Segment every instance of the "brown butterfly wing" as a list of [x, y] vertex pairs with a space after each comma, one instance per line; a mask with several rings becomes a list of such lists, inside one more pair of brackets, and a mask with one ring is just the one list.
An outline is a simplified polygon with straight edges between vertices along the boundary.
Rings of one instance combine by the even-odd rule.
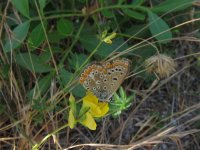
[[86, 89], [92, 92], [97, 96], [100, 101], [109, 101], [109, 98], [112, 97], [113, 93], [117, 90], [123, 81], [127, 74], [129, 70], [129, 60], [125, 59], [118, 59], [111, 62], [108, 62], [100, 64], [93, 64], [87, 67], [82, 74], [79, 81], [84, 87]]
[[115, 91], [116, 92], [117, 90], [124, 80], [128, 73], [130, 65], [129, 60], [125, 59], [117, 59], [110, 63], [110, 64], [111, 65], [106, 67], [107, 73], [107, 91], [109, 96], [107, 100], [105, 101], [109, 101], [109, 98], [111, 98]]
[[103, 87], [105, 87], [104, 79], [107, 77], [105, 77], [106, 75], [106, 69], [102, 66], [104, 65], [100, 64], [95, 63], [91, 65], [86, 68], [82, 74], [79, 81], [83, 86], [85, 89], [90, 91], [95, 95], [101, 100], [107, 97], [105, 96], [103, 95], [107, 93], [105, 92], [107, 91], [103, 90]]

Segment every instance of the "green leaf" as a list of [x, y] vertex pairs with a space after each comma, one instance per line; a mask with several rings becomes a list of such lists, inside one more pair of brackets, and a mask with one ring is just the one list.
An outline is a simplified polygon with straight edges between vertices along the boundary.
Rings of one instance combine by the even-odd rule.
[[138, 20], [144, 20], [145, 18], [145, 14], [144, 14], [141, 12], [140, 12], [133, 10], [129, 9], [125, 8], [127, 9], [122, 9], [125, 14], [130, 17], [134, 18]]
[[30, 17], [29, 14], [29, 3], [28, 2], [30, 1], [26, 0], [11, 0], [14, 7], [23, 15], [28, 18]]
[[[42, 51], [39, 57], [42, 63], [48, 63], [46, 62], [50, 61], [51, 57], [52, 59], [50, 51], [45, 49], [43, 50], [45, 51]], [[55, 51], [54, 50], [54, 52], [55, 52]]]
[[69, 63], [72, 68], [76, 70], [79, 68], [80, 68], [80, 66], [84, 63], [88, 56], [87, 56], [84, 54], [80, 54], [74, 53], [76, 54], [72, 54], [70, 60], [69, 58]]
[[[45, 36], [43, 28], [41, 23], [37, 25], [32, 31], [29, 37], [29, 44], [30, 48], [31, 48], [35, 49], [40, 46], [41, 43], [45, 40]], [[46, 22], [45, 24], [45, 30], [46, 28]]]
[[43, 13], [43, 10], [46, 5], [46, 1], [48, 0], [39, 0], [40, 11]]
[[146, 1], [142, 0], [136, 0], [132, 1], [131, 5], [141, 5]]
[[[139, 56], [140, 60], [143, 61], [151, 56], [155, 55], [157, 52], [155, 48], [156, 47], [150, 46], [152, 45], [148, 45], [145, 43], [143, 44], [142, 44], [138, 47], [140, 48], [135, 48], [132, 52], [133, 55], [138, 56]], [[136, 62], [134, 62], [134, 64], [137, 63], [139, 63], [138, 66], [141, 62], [140, 63], [138, 59], [137, 58]]]
[[73, 29], [73, 24], [70, 20], [64, 19], [60, 19], [59, 21], [58, 19], [57, 26], [57, 31], [62, 34], [64, 35], [68, 35], [72, 33]]
[[58, 71], [60, 72], [59, 76], [61, 80], [59, 80], [60, 84], [64, 87], [66, 86], [73, 76], [73, 73], [70, 72], [63, 68]]
[[190, 6], [192, 6], [192, 5], [195, 0], [166, 0], [164, 1], [158, 5], [153, 7], [152, 7], [151, 11], [157, 13], [175, 12], [186, 9], [187, 8]]
[[79, 117], [79, 122], [81, 122], [85, 120], [86, 118], [86, 114], [90, 109], [91, 108], [83, 105], [82, 106], [80, 110], [78, 115]]
[[30, 23], [28, 20], [27, 22], [25, 22], [21, 24], [14, 28], [13, 33], [12, 31], [10, 40], [8, 37], [6, 40], [6, 42], [3, 48], [4, 52], [9, 52], [21, 45], [26, 37], [29, 29]]
[[77, 97], [83, 97], [85, 94], [85, 88], [84, 90], [83, 86], [81, 86], [80, 84], [76, 86], [72, 91], [73, 95]]
[[77, 117], [77, 108], [74, 96], [73, 97], [72, 93], [70, 93], [69, 101], [70, 109], [71, 109], [74, 116], [75, 117]]
[[131, 106], [132, 102], [135, 98], [135, 94], [133, 92], [131, 96], [127, 97], [125, 92], [121, 86], [119, 90], [119, 95], [118, 95], [115, 93], [113, 97], [114, 100], [110, 103], [109, 104], [109, 109], [110, 107], [109, 111], [112, 116], [115, 117], [119, 116], [123, 110], [126, 110]]
[[34, 54], [24, 53], [19, 53], [21, 54], [17, 54], [16, 57], [16, 63], [21, 66], [27, 69], [32, 72], [39, 73], [49, 72], [53, 70], [48, 64], [44, 64], [41, 58], [38, 56]]
[[53, 31], [48, 33], [48, 38], [49, 42], [55, 43], [60, 42], [58, 41], [62, 39], [65, 38], [65, 36], [59, 32], [57, 31]]
[[32, 89], [28, 92], [28, 96], [30, 99], [34, 99], [32, 98], [36, 99], [40, 98], [43, 94], [44, 95], [45, 92], [50, 88], [51, 80], [53, 76], [52, 74], [47, 74], [47, 75], [43, 77], [39, 80], [38, 84], [35, 85], [33, 89]]
[[[101, 56], [105, 58], [106, 57], [115, 50], [118, 52], [121, 51], [123, 51], [128, 48], [128, 46], [126, 42], [124, 45], [124, 39], [120, 38], [116, 38], [112, 41], [114, 42], [111, 44], [102, 43], [101, 45], [95, 54], [96, 55], [97, 55]], [[96, 36], [88, 35], [83, 35], [81, 36], [80, 37], [80, 41], [83, 46], [88, 52], [92, 52], [96, 47], [99, 43], [100, 41]], [[120, 48], [118, 47], [122, 44], [123, 44]]]
[[124, 35], [125, 34], [126, 34], [130, 36], [133, 36], [134, 35], [133, 39], [134, 38], [138, 39], [136, 38], [140, 37], [141, 39], [145, 39], [149, 37], [150, 35], [151, 37], [151, 34], [149, 30], [146, 26], [146, 24], [137, 24], [139, 25], [135, 24], [137, 25], [133, 25], [130, 27], [125, 29]]
[[[148, 11], [148, 18], [150, 31], [153, 36], [155, 36], [156, 39], [161, 43], [165, 43], [169, 42], [170, 39], [171, 41], [172, 35], [172, 34], [168, 25], [164, 20], [155, 14], [150, 11]], [[163, 34], [160, 34], [161, 33]]]
[[102, 13], [104, 17], [109, 18], [113, 18], [114, 16], [113, 12], [109, 10], [105, 9], [103, 11], [102, 9]]

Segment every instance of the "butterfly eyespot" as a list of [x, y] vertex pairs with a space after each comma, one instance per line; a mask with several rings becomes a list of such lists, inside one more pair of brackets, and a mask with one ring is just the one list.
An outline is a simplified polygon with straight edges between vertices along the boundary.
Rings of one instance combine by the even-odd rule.
[[83, 78], [81, 76], [79, 79], [79, 82], [83, 82]]
[[111, 74], [111, 72], [108, 72], [109, 77]]
[[107, 80], [105, 77], [103, 81], [106, 82]]
[[91, 88], [87, 87], [85, 88], [88, 90]]
[[121, 72], [120, 75], [123, 75], [123, 72]]
[[100, 78], [103, 78], [103, 75], [100, 75]]
[[96, 84], [100, 84], [101, 83], [98, 79], [96, 82]]
[[116, 81], [119, 79], [117, 77], [113, 77], [113, 80]]
[[95, 86], [94, 88], [93, 86], [93, 90], [96, 90]]
[[108, 88], [105, 86], [104, 85], [103, 90], [106, 90]]
[[[81, 73], [81, 76], [84, 76], [84, 73]], [[85, 72], [85, 71], [84, 70], [84, 72]]]
[[97, 86], [97, 89], [100, 89], [100, 86]]
[[86, 81], [83, 83], [88, 86], [90, 84]]

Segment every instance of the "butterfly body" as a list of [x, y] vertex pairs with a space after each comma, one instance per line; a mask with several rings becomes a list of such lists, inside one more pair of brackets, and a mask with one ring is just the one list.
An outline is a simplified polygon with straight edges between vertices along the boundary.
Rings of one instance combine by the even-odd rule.
[[100, 101], [109, 101], [113, 94], [119, 87], [123, 81], [129, 71], [130, 63], [128, 59], [117, 59], [109, 62], [99, 63], [95, 63], [91, 65], [88, 66], [81, 75], [79, 82], [82, 84], [85, 89], [90, 91], [95, 95], [97, 96]]

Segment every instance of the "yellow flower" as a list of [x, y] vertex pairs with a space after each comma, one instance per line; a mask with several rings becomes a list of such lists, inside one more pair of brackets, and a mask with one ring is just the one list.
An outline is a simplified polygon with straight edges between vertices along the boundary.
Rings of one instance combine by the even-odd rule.
[[85, 115], [86, 118], [84, 120], [80, 121], [80, 123], [87, 127], [91, 130], [96, 130], [97, 125], [92, 115], [91, 115], [88, 111]]
[[83, 106], [91, 108], [89, 109], [89, 113], [94, 117], [101, 117], [105, 115], [107, 114], [105, 113], [107, 113], [109, 109], [108, 104], [107, 102], [98, 102], [98, 98], [91, 92], [88, 92], [86, 96], [83, 99]]
[[80, 110], [81, 111], [77, 111], [76, 102], [75, 104], [75, 99], [71, 93], [69, 100], [70, 105], [70, 109], [68, 119], [69, 126], [71, 129], [74, 128], [77, 123], [78, 122], [87, 127], [91, 130], [96, 130], [97, 125], [94, 119], [95, 118], [103, 117], [108, 111], [109, 110], [108, 103], [104, 102], [98, 102], [98, 98], [93, 94], [90, 92], [88, 92], [86, 96], [83, 99], [83, 104]]
[[107, 31], [105, 30], [102, 34], [102, 41], [108, 44], [112, 44], [112, 38], [113, 40], [116, 36], [116, 33], [114, 32], [108, 36], [105, 35], [107, 35]]

